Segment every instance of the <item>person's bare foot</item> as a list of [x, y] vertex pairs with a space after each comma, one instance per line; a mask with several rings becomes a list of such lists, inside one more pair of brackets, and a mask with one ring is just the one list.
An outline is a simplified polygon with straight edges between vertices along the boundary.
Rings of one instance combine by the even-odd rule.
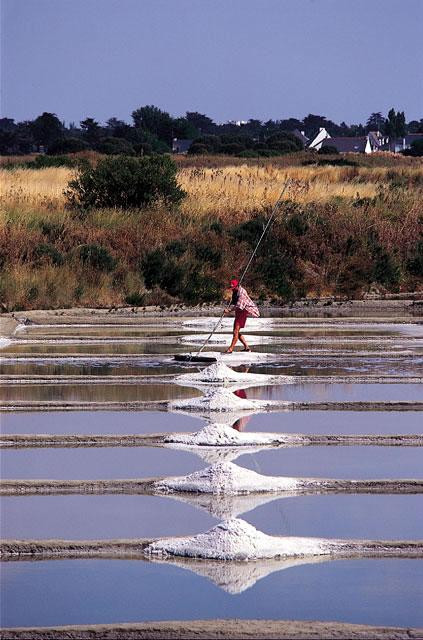
[[233, 353], [233, 350], [229, 348], [230, 349], [228, 349], [223, 353], [229, 354]]

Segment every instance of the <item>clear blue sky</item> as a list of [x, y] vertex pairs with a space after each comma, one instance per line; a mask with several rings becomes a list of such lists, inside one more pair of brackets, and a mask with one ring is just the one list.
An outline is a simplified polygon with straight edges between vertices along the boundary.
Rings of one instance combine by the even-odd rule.
[[62, 120], [77, 122], [87, 116], [103, 121], [112, 116], [130, 121], [131, 111], [145, 104], [154, 104], [174, 115], [183, 115], [187, 110], [205, 113], [220, 123], [229, 119], [303, 117], [310, 112], [348, 123], [365, 121], [371, 111], [387, 112], [391, 106], [404, 111], [408, 120], [423, 118], [423, 0], [1, 0], [2, 63], [2, 93], [1, 114], [18, 120], [31, 119], [45, 111], [55, 112]]

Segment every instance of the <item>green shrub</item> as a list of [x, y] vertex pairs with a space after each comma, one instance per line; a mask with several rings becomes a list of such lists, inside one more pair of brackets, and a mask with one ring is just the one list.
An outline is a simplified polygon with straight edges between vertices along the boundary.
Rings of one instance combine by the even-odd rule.
[[188, 151], [188, 155], [204, 155], [208, 153], [209, 153], [209, 151], [206, 145], [198, 143], [194, 143], [189, 147]]
[[220, 266], [222, 262], [222, 253], [220, 249], [215, 249], [205, 244], [200, 244], [195, 246], [194, 250], [196, 258], [203, 263], [206, 262], [210, 263], [215, 269]]
[[32, 163], [29, 163], [29, 167], [33, 169], [40, 169], [54, 167], [67, 167], [72, 168], [76, 166], [77, 162], [75, 159], [70, 158], [66, 156], [44, 155], [38, 155]]
[[166, 246], [166, 252], [176, 257], [180, 257], [186, 253], [187, 249], [187, 244], [184, 242], [177, 240], [170, 243]]
[[146, 287], [151, 290], [154, 285], [160, 285], [162, 279], [163, 269], [165, 268], [167, 261], [167, 257], [164, 251], [157, 249], [146, 254], [141, 263], [141, 267]]
[[220, 236], [222, 235], [224, 231], [224, 227], [221, 221], [219, 220], [215, 221], [210, 224], [210, 230]]
[[220, 154], [221, 153], [228, 155], [235, 155], [239, 154], [244, 151], [245, 151], [245, 147], [241, 144], [236, 142], [232, 142], [232, 143], [221, 144], [218, 150]]
[[317, 153], [320, 155], [332, 155], [339, 154], [338, 148], [332, 145], [325, 145], [320, 148]]
[[418, 139], [412, 142], [409, 149], [402, 151], [403, 155], [415, 157], [419, 157], [423, 156], [423, 136], [422, 139]]
[[351, 160], [347, 158], [339, 157], [341, 158], [331, 158], [319, 159], [317, 163], [318, 166], [324, 166], [328, 165], [333, 166], [349, 166], [354, 167], [358, 166], [358, 162]]
[[242, 242], [246, 242], [254, 247], [264, 229], [266, 222], [262, 216], [259, 216], [238, 225], [230, 231], [231, 235], [237, 240]]
[[189, 275], [183, 294], [185, 300], [191, 304], [197, 304], [201, 302], [215, 302], [221, 299], [222, 292], [220, 284], [213, 278], [204, 275], [197, 270], [193, 270]]
[[100, 271], [111, 271], [116, 267], [116, 262], [107, 249], [99, 245], [93, 244], [86, 244], [79, 247], [79, 256], [82, 263]]
[[383, 285], [390, 287], [398, 285], [400, 281], [401, 273], [400, 268], [395, 259], [387, 252], [381, 249], [376, 252], [376, 258], [373, 270], [373, 277], [375, 281]]
[[63, 154], [80, 152], [86, 150], [90, 149], [89, 143], [80, 138], [76, 138], [72, 137], [59, 140], [49, 146], [48, 151], [47, 150], [48, 155], [59, 155]]
[[36, 247], [35, 252], [35, 257], [37, 262], [49, 262], [54, 265], [59, 266], [63, 264], [64, 260], [63, 256], [53, 245], [49, 244], [41, 244]]
[[308, 230], [309, 226], [304, 214], [295, 213], [289, 217], [286, 222], [286, 226], [288, 230], [292, 233], [297, 236], [302, 236], [306, 234]]
[[423, 242], [419, 242], [417, 246], [415, 254], [407, 261], [407, 268], [410, 273], [416, 277], [423, 278]]
[[140, 208], [151, 205], [158, 201], [162, 201], [168, 204], [178, 204], [185, 196], [185, 192], [178, 186], [176, 178], [177, 167], [169, 156], [130, 157], [124, 156], [104, 158], [94, 167], [89, 166], [80, 170], [77, 178], [69, 182], [68, 189], [65, 194], [71, 207], [86, 209], [94, 207]]
[[107, 137], [102, 140], [96, 147], [99, 152], [108, 155], [134, 155], [134, 148], [131, 143], [126, 140], [126, 139], [114, 137]]
[[258, 156], [258, 152], [251, 149], [247, 149], [237, 154], [237, 157], [242, 158], [257, 158]]

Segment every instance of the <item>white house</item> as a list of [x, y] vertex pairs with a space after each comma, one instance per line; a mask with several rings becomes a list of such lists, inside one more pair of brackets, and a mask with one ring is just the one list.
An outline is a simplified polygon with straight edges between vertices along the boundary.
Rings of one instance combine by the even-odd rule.
[[330, 135], [324, 127], [320, 127], [318, 134], [315, 137], [310, 143], [308, 147], [317, 151], [321, 148], [324, 141], [325, 140], [332, 137]]

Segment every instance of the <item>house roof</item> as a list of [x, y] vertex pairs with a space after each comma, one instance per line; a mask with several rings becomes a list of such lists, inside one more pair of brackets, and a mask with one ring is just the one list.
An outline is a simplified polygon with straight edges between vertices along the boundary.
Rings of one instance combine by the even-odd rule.
[[364, 152], [365, 150], [368, 139], [367, 136], [353, 137], [348, 137], [334, 137], [325, 139], [322, 146], [326, 147], [331, 146], [335, 147], [340, 152]]
[[300, 130], [296, 129], [290, 132], [297, 137], [305, 146], [309, 140], [309, 138], [303, 134]]
[[193, 142], [193, 140], [191, 139], [180, 139], [174, 138], [172, 142], [172, 150], [181, 153], [187, 152]]
[[414, 141], [423, 139], [423, 133], [416, 133], [414, 134], [407, 134], [405, 137], [405, 139], [406, 145], [411, 145]]

